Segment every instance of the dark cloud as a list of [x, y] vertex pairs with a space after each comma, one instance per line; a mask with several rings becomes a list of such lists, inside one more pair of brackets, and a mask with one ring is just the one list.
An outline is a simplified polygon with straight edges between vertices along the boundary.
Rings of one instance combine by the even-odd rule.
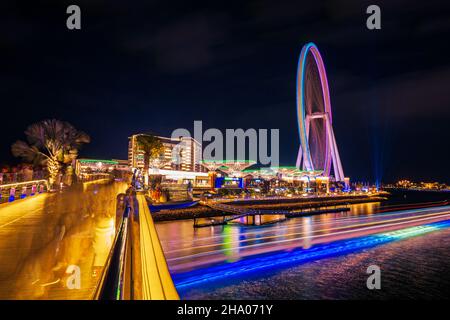
[[217, 20], [221, 18], [219, 15], [206, 15], [202, 14], [182, 18], [181, 20], [162, 27], [157, 32], [155, 36], [150, 41], [152, 42], [151, 47], [154, 51], [156, 63], [162, 70], [176, 73], [195, 70], [199, 68], [207, 66], [214, 62], [214, 47], [221, 42], [225, 40], [225, 33], [222, 22]]
[[355, 104], [360, 106], [358, 112], [365, 113], [371, 108], [372, 104], [365, 103], [366, 99], [376, 93], [377, 98], [380, 102], [378, 106], [380, 109], [391, 117], [391, 121], [406, 121], [410, 118], [418, 118], [422, 117], [425, 119], [436, 117], [450, 117], [450, 95], [447, 94], [450, 81], [450, 65], [446, 68], [431, 70], [424, 72], [413, 72], [386, 79], [370, 86], [366, 85], [364, 89], [355, 90], [357, 79], [350, 81], [345, 85], [347, 90], [337, 97], [350, 103], [342, 107], [343, 112], [353, 112]]

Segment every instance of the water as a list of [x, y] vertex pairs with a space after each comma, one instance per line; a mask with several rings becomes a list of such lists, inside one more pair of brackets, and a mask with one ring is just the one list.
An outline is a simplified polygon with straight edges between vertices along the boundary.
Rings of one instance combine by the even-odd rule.
[[432, 202], [450, 200], [450, 192], [434, 192], [424, 191], [402, 190], [390, 190], [391, 195], [387, 201], [383, 202], [383, 205], [392, 205], [409, 203]]
[[[239, 279], [234, 279], [180, 291], [183, 299], [419, 299], [448, 299], [450, 292], [450, 230], [445, 230], [385, 245], [360, 252], [306, 263], [297, 266], [264, 273]], [[381, 290], [368, 290], [366, 286], [367, 275], [366, 270], [368, 266], [375, 264], [381, 268]]]
[[[291, 265], [282, 265], [234, 276], [228, 276], [199, 284], [177, 287], [181, 297], [185, 299], [339, 299], [444, 298], [448, 297], [450, 285], [450, 229], [444, 229], [421, 235], [353, 252]], [[278, 253], [326, 246], [338, 240], [334, 234], [334, 228], [348, 228], [353, 230], [355, 224], [364, 225], [376, 223], [393, 217], [371, 214], [382, 205], [378, 203], [352, 205], [349, 213], [330, 214], [289, 220], [265, 227], [247, 227], [232, 225], [198, 229], [192, 228], [192, 220], [161, 223], [157, 224], [158, 232], [166, 254], [167, 260], [176, 284], [182, 283], [183, 276], [210, 271], [217, 267], [230, 266], [227, 272], [244, 261], [262, 256], [275, 257]], [[412, 202], [435, 201], [445, 199], [448, 195], [410, 192], [394, 193], [388, 204]], [[366, 270], [371, 263], [380, 266], [382, 273], [382, 289], [378, 291], [368, 290], [366, 286], [367, 275]], [[409, 217], [422, 212], [412, 212], [398, 217]]]

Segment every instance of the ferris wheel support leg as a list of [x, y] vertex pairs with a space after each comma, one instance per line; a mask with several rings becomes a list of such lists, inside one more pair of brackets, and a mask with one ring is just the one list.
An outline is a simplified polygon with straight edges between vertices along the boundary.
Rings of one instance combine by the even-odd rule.
[[[314, 166], [311, 158], [311, 154], [309, 154], [304, 156], [304, 160], [303, 169], [305, 170], [312, 171], [314, 170]], [[309, 115], [307, 115], [305, 121], [306, 136], [308, 142], [309, 141], [310, 129], [310, 125], [311, 119]], [[310, 152], [309, 145], [308, 147], [308, 152]], [[306, 163], [305, 160], [307, 160], [307, 158], [309, 163]]]
[[339, 153], [336, 142], [334, 136], [334, 132], [332, 132], [333, 137], [333, 141], [334, 149], [336, 160], [336, 169], [338, 172], [336, 173], [335, 171], [335, 175], [339, 178], [337, 178], [337, 181], [344, 181], [345, 179], [341, 162]]
[[302, 154], [302, 148], [300, 145], [298, 152], [296, 163], [296, 167], [300, 170], [302, 170], [301, 166]]
[[[332, 155], [331, 154], [331, 142], [329, 138], [328, 132], [332, 126], [330, 122], [330, 125], [325, 124], [326, 136], [325, 154], [325, 158], [324, 175], [326, 176], [330, 176], [331, 170]], [[325, 117], [323, 121], [327, 121]]]
[[344, 181], [344, 176], [341, 162], [335, 139], [334, 133], [330, 123], [329, 120], [328, 115], [325, 119], [327, 128], [327, 132], [330, 143], [331, 152], [335, 177], [336, 181]]
[[[307, 160], [311, 158], [310, 154], [305, 154], [304, 153], [302, 145], [300, 145], [297, 157], [296, 166], [298, 168], [301, 170], [314, 170], [313, 164], [312, 161]], [[309, 141], [309, 132], [311, 118], [308, 115], [305, 120], [306, 140]], [[308, 150], [304, 152], [306, 153], [310, 150], [309, 149], [309, 148], [304, 148]], [[303, 158], [303, 162], [302, 164], [302, 160]]]

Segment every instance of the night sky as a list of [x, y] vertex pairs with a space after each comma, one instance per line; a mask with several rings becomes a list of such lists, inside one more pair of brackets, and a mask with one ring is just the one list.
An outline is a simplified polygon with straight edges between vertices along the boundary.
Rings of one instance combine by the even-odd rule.
[[[35, 1], [1, 0], [0, 5], [0, 59], [1, 125], [0, 163], [17, 163], [9, 151], [14, 140], [25, 138], [23, 132], [29, 124], [49, 117], [68, 121], [91, 136], [92, 142], [81, 150], [82, 157], [127, 159], [127, 137], [134, 133], [150, 131], [169, 136], [174, 128], [192, 128], [194, 120], [203, 120], [203, 128], [280, 128], [281, 164], [294, 165], [299, 142], [297, 130], [295, 89], [297, 61], [303, 44], [313, 40], [319, 48], [327, 69], [333, 112], [333, 124], [345, 174], [355, 181], [380, 179], [387, 181], [405, 178], [450, 182], [449, 158], [450, 154], [450, 67], [449, 52], [450, 30], [450, 4], [445, 1], [348, 1], [227, 1], [222, 6], [220, 1], [115, 1], [107, 0]], [[72, 32], [66, 28], [66, 9], [69, 4], [78, 4], [82, 11], [82, 30]], [[366, 8], [370, 3], [381, 6], [382, 29], [373, 31], [366, 29]]]

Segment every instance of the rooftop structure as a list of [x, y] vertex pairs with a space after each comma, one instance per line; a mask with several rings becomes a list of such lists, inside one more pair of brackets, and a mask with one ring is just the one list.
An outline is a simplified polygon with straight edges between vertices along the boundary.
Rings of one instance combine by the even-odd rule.
[[249, 160], [203, 160], [203, 165], [212, 171], [219, 170], [225, 173], [229, 176], [238, 177], [242, 176], [244, 169], [254, 165], [257, 161]]
[[241, 171], [246, 175], [250, 175], [261, 178], [267, 180], [277, 178], [289, 177], [290, 178], [298, 178], [305, 177], [309, 178], [316, 177], [322, 175], [323, 171], [306, 171], [300, 170], [295, 166], [275, 166], [273, 167], [265, 167], [257, 169], [249, 169]]

